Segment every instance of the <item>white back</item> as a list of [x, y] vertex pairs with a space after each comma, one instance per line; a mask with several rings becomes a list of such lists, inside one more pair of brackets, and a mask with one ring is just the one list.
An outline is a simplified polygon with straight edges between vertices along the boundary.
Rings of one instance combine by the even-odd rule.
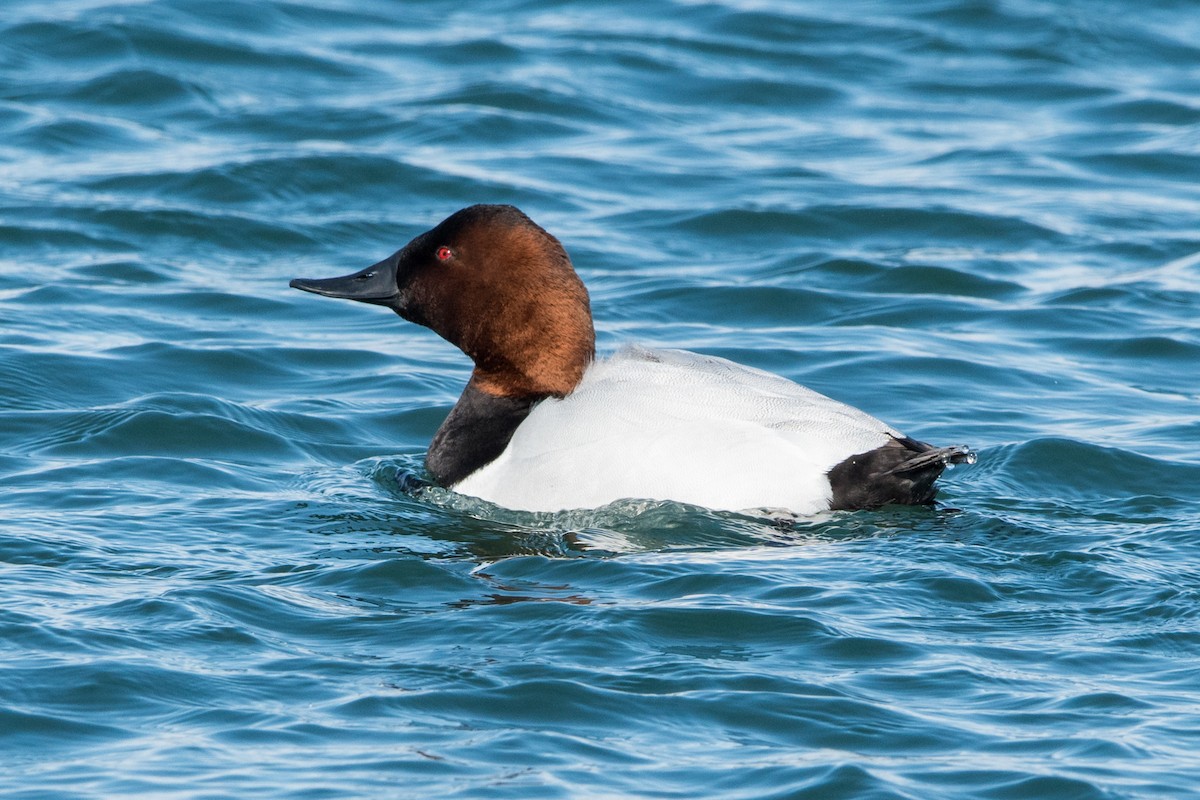
[[514, 509], [542, 511], [597, 507], [625, 497], [671, 500], [724, 510], [787, 509], [804, 515], [827, 509], [833, 496], [825, 473], [849, 456], [875, 449], [901, 434], [873, 417], [781, 377], [715, 357], [674, 350], [652, 350], [629, 345], [610, 358], [593, 363], [571, 396], [541, 402], [520, 426], [502, 455], [456, 485], [454, 490]]

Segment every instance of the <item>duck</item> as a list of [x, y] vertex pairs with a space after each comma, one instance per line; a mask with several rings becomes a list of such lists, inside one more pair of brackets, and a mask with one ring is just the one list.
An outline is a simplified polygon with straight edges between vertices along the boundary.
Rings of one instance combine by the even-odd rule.
[[463, 392], [433, 436], [424, 463], [433, 484], [516, 511], [545, 512], [598, 508], [622, 500], [671, 501], [718, 511], [775, 512], [803, 516], [829, 511], [853, 511], [893, 505], [931, 505], [937, 493], [935, 482], [950, 465], [975, 462], [975, 453], [965, 445], [938, 447], [910, 437], [870, 415], [778, 375], [710, 355], [630, 344], [598, 360], [589, 294], [561, 242], [513, 205], [479, 204], [459, 210], [388, 257], [356, 273], [334, 278], [290, 280], [292, 289], [389, 308], [404, 319], [429, 328], [462, 351], [475, 364]]

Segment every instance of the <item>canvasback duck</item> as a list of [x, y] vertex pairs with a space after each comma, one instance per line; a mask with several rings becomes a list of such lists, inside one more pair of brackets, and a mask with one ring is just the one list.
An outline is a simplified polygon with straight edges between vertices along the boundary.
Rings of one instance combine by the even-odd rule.
[[561, 243], [514, 206], [476, 205], [458, 211], [387, 258], [353, 275], [327, 279], [294, 279], [289, 285], [303, 291], [389, 307], [405, 319], [428, 327], [470, 356], [475, 367], [462, 395], [432, 439], [425, 463], [436, 484], [515, 510], [546, 511], [598, 507], [623, 498], [669, 500], [729, 511], [785, 510], [795, 514], [880, 507], [886, 504], [930, 504], [936, 493], [934, 482], [948, 465], [975, 460], [966, 446], [936, 447], [913, 439], [867, 414], [776, 375], [718, 358], [681, 351], [626, 347], [607, 359], [596, 360], [589, 296]]

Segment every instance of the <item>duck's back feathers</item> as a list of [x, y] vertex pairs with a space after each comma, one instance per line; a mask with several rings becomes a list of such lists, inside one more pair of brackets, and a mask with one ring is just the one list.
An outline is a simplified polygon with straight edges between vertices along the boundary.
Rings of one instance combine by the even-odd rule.
[[783, 378], [722, 359], [685, 352], [627, 347], [612, 357], [592, 364], [575, 391], [564, 399], [545, 399], [530, 412], [500, 456], [454, 486], [458, 491], [516, 509], [547, 511], [598, 506], [623, 498], [666, 499], [729, 510], [781, 508], [804, 514], [836, 507], [829, 472], [850, 457], [890, 446], [904, 435], [871, 416]]

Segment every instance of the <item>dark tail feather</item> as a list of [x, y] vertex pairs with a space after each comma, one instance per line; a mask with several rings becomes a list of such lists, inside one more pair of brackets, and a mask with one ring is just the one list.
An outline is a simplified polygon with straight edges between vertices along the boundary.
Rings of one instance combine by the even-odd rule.
[[964, 463], [975, 463], [975, 453], [968, 447], [964, 445], [958, 445], [946, 447], [932, 447], [923, 442], [907, 439], [899, 441], [906, 443], [911, 442], [930, 448], [913, 455], [898, 464], [890, 470], [890, 474], [903, 475], [934, 469], [938, 475], [949, 465]]
[[932, 503], [937, 493], [934, 483], [948, 465], [974, 462], [975, 454], [966, 446], [937, 447], [905, 437], [868, 452], [852, 456], [831, 469], [828, 475], [833, 493], [832, 510], [846, 510], [876, 508], [888, 504], [922, 505]]

